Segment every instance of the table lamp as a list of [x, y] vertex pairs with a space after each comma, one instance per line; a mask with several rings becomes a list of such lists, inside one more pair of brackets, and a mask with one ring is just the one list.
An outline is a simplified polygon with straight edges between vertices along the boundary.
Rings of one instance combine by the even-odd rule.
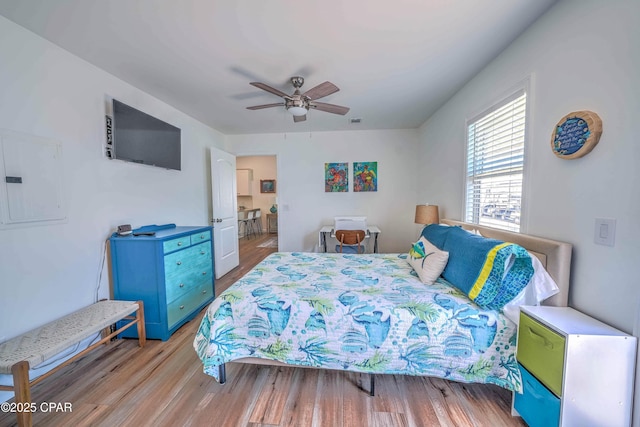
[[420, 224], [439, 224], [439, 211], [437, 205], [427, 205], [416, 205], [415, 218], [414, 222]]

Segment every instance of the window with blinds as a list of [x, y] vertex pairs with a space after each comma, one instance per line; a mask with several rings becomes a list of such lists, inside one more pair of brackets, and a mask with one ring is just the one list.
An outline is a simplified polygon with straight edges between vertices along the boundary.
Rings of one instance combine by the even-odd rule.
[[521, 90], [480, 116], [468, 123], [467, 133], [468, 143], [467, 151], [465, 216], [467, 222], [518, 232], [520, 228], [524, 162], [526, 105], [526, 92]]

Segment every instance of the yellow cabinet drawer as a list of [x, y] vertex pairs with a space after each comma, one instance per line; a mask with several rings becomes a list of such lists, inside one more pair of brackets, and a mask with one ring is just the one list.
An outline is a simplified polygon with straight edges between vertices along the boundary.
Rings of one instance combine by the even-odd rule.
[[524, 367], [557, 396], [561, 397], [562, 391], [563, 372], [565, 349], [565, 337], [553, 331], [536, 320], [521, 312], [518, 333], [517, 359]]

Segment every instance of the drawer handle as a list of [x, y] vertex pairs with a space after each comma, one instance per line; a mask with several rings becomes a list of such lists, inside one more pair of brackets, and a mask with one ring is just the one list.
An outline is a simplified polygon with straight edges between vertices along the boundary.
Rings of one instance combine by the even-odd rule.
[[206, 270], [205, 272], [202, 272], [202, 274], [203, 276], [207, 274]]
[[177, 245], [178, 246], [182, 246], [182, 242], [178, 242]]
[[200, 254], [203, 255], [207, 252], [204, 251], [201, 251]]
[[201, 235], [200, 238], [203, 239], [206, 237], [203, 235]]
[[183, 263], [181, 261], [177, 261], [177, 265], [181, 265]]
[[179, 310], [183, 310], [185, 306], [183, 305], [182, 304], [179, 308], [181, 309]]
[[554, 344], [541, 335], [532, 330], [530, 327], [526, 327], [529, 331], [530, 335], [534, 341], [538, 341], [537, 342], [542, 344], [546, 347], [553, 351], [554, 347]]
[[182, 288], [184, 287], [184, 283], [180, 283], [179, 287]]
[[202, 294], [206, 294], [207, 292], [208, 291], [204, 290], [203, 289]]

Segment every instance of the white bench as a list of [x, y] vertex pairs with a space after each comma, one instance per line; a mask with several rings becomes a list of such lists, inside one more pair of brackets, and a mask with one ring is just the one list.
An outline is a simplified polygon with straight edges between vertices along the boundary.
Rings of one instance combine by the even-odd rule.
[[[103, 300], [0, 344], [0, 374], [11, 374], [13, 378], [13, 386], [0, 386], [0, 390], [14, 391], [17, 408], [30, 408], [31, 396], [30, 388], [97, 347], [108, 342], [115, 336], [134, 325], [137, 325], [139, 344], [142, 348], [146, 342], [143, 302]], [[29, 369], [39, 364], [98, 332], [102, 332], [102, 338], [98, 341], [48, 372], [33, 380], [29, 381]], [[31, 412], [27, 411], [16, 412], [19, 427], [32, 425]], [[110, 332], [109, 327], [120, 320], [130, 320], [115, 332]]]

